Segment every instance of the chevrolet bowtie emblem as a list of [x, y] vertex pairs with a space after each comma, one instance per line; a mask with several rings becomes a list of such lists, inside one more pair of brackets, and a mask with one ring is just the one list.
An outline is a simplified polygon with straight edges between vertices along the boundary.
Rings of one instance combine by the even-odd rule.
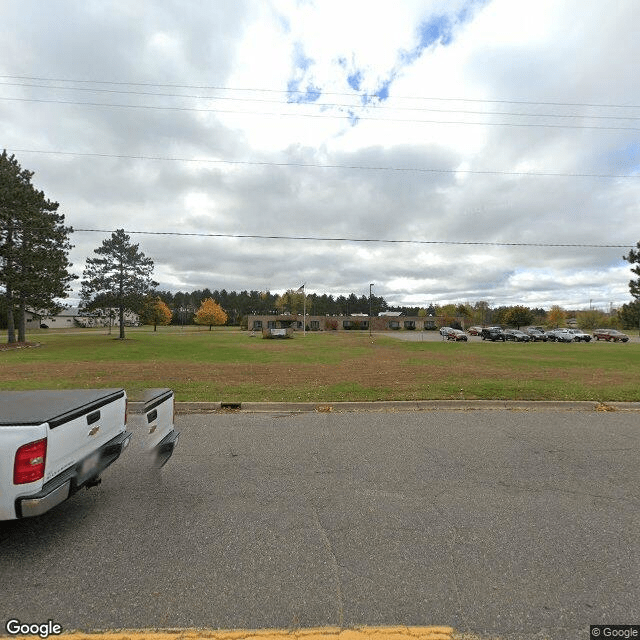
[[95, 426], [97, 427], [93, 427], [89, 432], [88, 435], [93, 436], [97, 434], [99, 430], [99, 426]]

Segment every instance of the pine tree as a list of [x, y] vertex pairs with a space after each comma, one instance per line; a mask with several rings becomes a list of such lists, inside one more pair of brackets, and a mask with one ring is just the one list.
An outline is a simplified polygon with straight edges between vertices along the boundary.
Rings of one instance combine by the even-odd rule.
[[4, 289], [7, 311], [8, 342], [15, 342], [15, 309], [19, 311], [18, 324], [18, 342], [26, 341], [26, 324], [25, 313], [28, 307], [38, 312], [53, 314], [62, 309], [58, 299], [66, 297], [70, 289], [70, 282], [77, 277], [69, 272], [71, 264], [68, 260], [68, 253], [72, 247], [68, 238], [73, 228], [64, 226], [64, 215], [58, 213], [59, 204], [48, 200], [43, 192], [35, 189], [31, 182], [33, 172], [22, 169], [14, 156], [8, 156], [5, 150], [0, 156], [0, 285]]
[[[636, 265], [631, 270], [636, 276], [640, 276], [640, 242], [636, 244], [637, 250], [630, 250], [629, 254], [622, 258], [632, 265]], [[629, 287], [631, 296], [636, 300], [640, 300], [640, 278], [629, 281]]]
[[83, 310], [89, 311], [99, 302], [104, 309], [105, 302], [118, 311], [120, 329], [118, 338], [125, 339], [124, 318], [125, 309], [136, 313], [140, 308], [145, 297], [159, 284], [151, 279], [154, 266], [152, 260], [139, 251], [139, 244], [130, 244], [130, 237], [122, 229], [118, 229], [93, 252], [100, 257], [87, 259], [83, 277], [81, 294]]

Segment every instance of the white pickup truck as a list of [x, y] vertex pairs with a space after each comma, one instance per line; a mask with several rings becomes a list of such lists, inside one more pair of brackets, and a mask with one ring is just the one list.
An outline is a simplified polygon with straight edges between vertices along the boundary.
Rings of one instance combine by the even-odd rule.
[[[40, 515], [62, 502], [82, 487], [92, 487], [100, 483], [100, 474], [117, 459], [130, 442], [133, 433], [127, 430], [127, 397], [124, 389], [81, 389], [83, 390], [51, 391], [45, 390], [0, 392], [0, 521]], [[164, 464], [172, 454], [177, 438], [173, 425], [173, 392], [168, 389], [149, 391], [143, 406], [144, 425], [143, 436], [146, 449], [152, 453], [157, 466]]]

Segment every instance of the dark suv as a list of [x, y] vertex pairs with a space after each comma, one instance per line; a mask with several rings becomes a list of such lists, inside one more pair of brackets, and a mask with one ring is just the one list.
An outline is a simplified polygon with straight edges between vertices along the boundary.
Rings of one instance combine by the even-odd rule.
[[540, 330], [536, 328], [531, 327], [531, 328], [525, 330], [525, 333], [529, 335], [531, 341], [543, 341], [545, 342], [549, 339], [545, 332]]
[[482, 340], [501, 341], [505, 342], [506, 337], [501, 327], [486, 327], [488, 328], [483, 328], [480, 335], [481, 335]]

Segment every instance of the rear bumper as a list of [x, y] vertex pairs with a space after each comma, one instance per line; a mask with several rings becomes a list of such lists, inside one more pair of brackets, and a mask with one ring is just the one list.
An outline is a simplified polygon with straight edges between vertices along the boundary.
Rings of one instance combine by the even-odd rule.
[[179, 436], [179, 432], [173, 430], [162, 439], [154, 449], [154, 462], [156, 467], [162, 467], [169, 460], [172, 455]]
[[21, 496], [15, 500], [16, 518], [30, 517], [40, 515], [61, 503], [85, 485], [95, 482], [101, 473], [119, 457], [124, 449], [128, 446], [132, 433], [125, 431], [103, 445], [91, 455], [91, 465], [87, 465], [85, 459], [48, 481], [39, 492], [29, 496]]

